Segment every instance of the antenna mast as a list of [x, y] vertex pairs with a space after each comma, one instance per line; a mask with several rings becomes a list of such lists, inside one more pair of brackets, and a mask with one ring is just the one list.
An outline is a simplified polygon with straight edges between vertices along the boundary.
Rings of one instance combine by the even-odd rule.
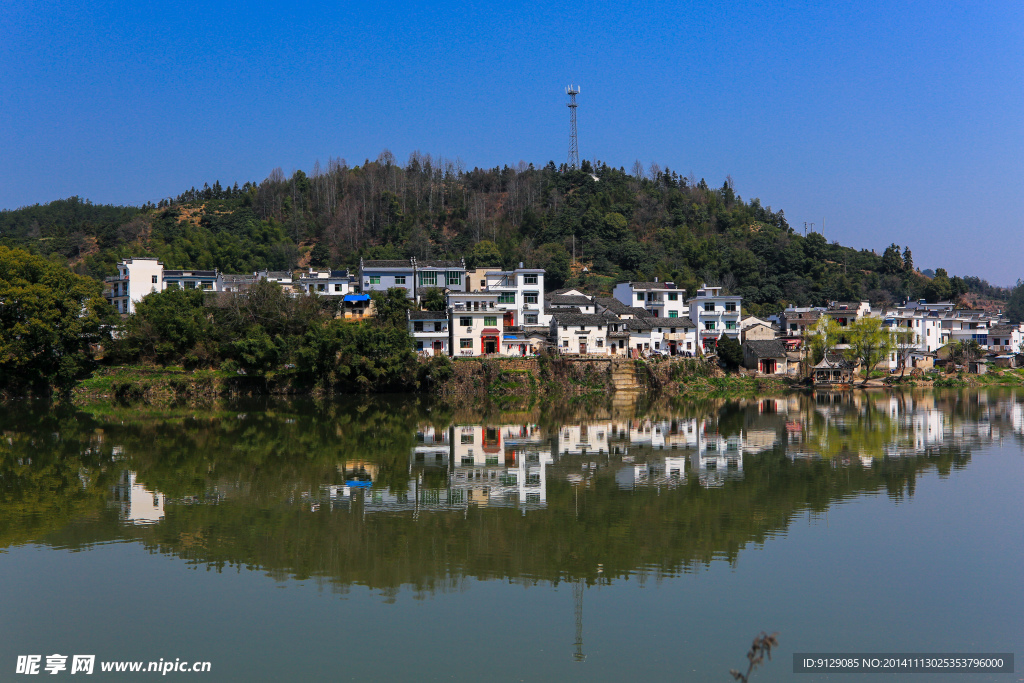
[[570, 84], [565, 90], [570, 99], [567, 105], [570, 110], [570, 142], [568, 160], [568, 165], [570, 169], [579, 169], [579, 158], [577, 141], [576, 96], [580, 91], [580, 86], [574, 86]]

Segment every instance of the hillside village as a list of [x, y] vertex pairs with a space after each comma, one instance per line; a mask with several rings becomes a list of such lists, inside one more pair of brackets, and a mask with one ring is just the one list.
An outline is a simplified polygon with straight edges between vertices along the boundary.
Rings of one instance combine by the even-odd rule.
[[[568, 356], [642, 358], [655, 356], [708, 357], [715, 354], [722, 339], [728, 338], [742, 344], [743, 366], [757, 374], [794, 376], [810, 371], [821, 384], [847, 382], [855, 367], [842, 353], [850, 347], [843, 331], [859, 320], [875, 317], [894, 339], [902, 333], [903, 343], [893, 344], [875, 368], [885, 370], [929, 369], [946, 361], [945, 347], [963, 342], [976, 344], [980, 352], [969, 370], [983, 373], [987, 363], [1018, 368], [1024, 335], [1024, 323], [1011, 325], [1004, 314], [958, 308], [950, 302], [907, 301], [895, 306], [871, 306], [867, 301], [833, 302], [821, 307], [789, 307], [764, 317], [744, 316], [742, 297], [705, 282], [692, 294], [670, 281], [617, 282], [609, 296], [594, 296], [573, 288], [545, 290], [545, 269], [520, 267], [509, 270], [493, 267], [467, 268], [464, 260], [361, 260], [357, 273], [344, 270], [261, 271], [248, 274], [226, 274], [216, 270], [171, 270], [154, 258], [130, 258], [117, 263], [117, 275], [106, 278], [105, 296], [117, 312], [128, 317], [145, 295], [175, 288], [207, 291], [212, 296], [241, 296], [258, 281], [276, 282], [288, 295], [327, 297], [337, 300], [337, 317], [357, 322], [375, 316], [374, 297], [398, 290], [408, 298], [407, 329], [417, 353], [424, 357], [534, 356], [544, 351]], [[837, 342], [814, 367], [808, 367], [807, 339], [823, 321], [833, 321], [839, 333]], [[427, 311], [426, 298], [443, 296], [443, 305]]]

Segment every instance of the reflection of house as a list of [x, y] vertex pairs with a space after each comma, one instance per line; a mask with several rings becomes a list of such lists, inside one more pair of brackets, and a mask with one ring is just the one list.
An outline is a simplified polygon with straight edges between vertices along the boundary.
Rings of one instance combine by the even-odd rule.
[[158, 523], [164, 516], [165, 496], [157, 491], [151, 491], [136, 482], [136, 473], [125, 469], [121, 475], [119, 482], [112, 489], [112, 499], [111, 504], [119, 509], [119, 518], [125, 522], [137, 525], [144, 525]]
[[557, 452], [563, 455], [584, 455], [588, 453], [609, 453], [609, 426], [606, 422], [597, 424], [563, 425], [558, 432], [557, 441]]
[[484, 506], [510, 506], [524, 508], [546, 505], [547, 466], [553, 461], [549, 450], [540, 448], [539, 434], [536, 427], [519, 425], [493, 426], [471, 425], [453, 426], [451, 438], [453, 456], [450, 489], [464, 491], [466, 502]]

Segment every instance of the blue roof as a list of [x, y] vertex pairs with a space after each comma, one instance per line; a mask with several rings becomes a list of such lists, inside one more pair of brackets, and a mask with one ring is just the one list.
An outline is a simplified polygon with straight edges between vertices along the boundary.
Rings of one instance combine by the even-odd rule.
[[351, 302], [366, 301], [370, 300], [370, 296], [366, 294], [348, 294], [350, 295], [345, 295], [343, 300], [347, 302]]

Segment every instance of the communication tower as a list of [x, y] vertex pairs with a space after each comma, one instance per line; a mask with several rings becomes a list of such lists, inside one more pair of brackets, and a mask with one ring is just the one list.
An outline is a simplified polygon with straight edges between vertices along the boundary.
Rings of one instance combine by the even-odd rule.
[[580, 87], [570, 84], [566, 89], [567, 96], [569, 94], [569, 101], [567, 105], [570, 110], [570, 140], [568, 160], [568, 166], [572, 169], [579, 169], [579, 158], [577, 141], [576, 102], [576, 96], [580, 91]]

